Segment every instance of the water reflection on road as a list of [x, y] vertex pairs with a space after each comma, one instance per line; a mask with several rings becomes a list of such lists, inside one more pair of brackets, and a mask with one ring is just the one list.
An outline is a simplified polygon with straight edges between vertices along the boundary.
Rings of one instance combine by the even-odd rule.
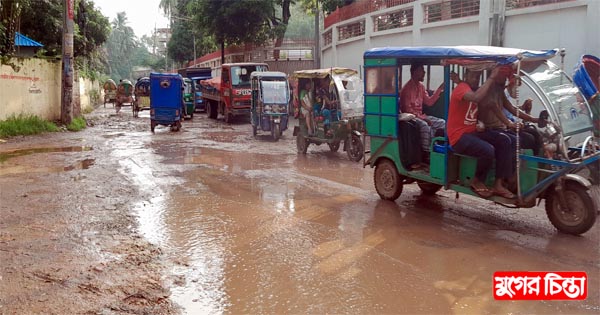
[[[174, 262], [173, 298], [189, 314], [210, 313], [347, 313], [358, 314], [391, 313], [461, 314], [468, 313], [596, 313], [600, 311], [598, 226], [582, 237], [569, 237], [554, 233], [542, 209], [510, 210], [464, 197], [455, 200], [453, 192], [441, 192], [433, 197], [421, 196], [414, 184], [407, 186], [397, 203], [378, 200], [372, 185], [373, 172], [347, 160], [345, 153], [329, 153], [326, 147], [311, 147], [307, 156], [297, 156], [290, 130], [279, 143], [252, 139], [249, 125], [240, 123], [229, 126], [201, 117], [185, 123], [181, 134], [159, 129], [154, 136], [145, 131], [131, 136], [138, 140], [134, 144], [125, 137], [106, 138], [121, 166], [120, 171], [129, 176], [143, 196], [135, 206], [142, 233], [153, 242], [160, 245]], [[564, 301], [509, 303], [492, 300], [492, 273], [499, 270], [579, 270], [588, 272], [590, 292], [586, 301], [569, 303]]]

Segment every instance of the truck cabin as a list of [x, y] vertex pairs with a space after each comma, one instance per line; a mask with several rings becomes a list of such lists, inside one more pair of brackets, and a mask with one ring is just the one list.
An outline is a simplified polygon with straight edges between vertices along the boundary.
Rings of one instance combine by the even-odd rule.
[[268, 71], [268, 67], [266, 64], [244, 63], [240, 63], [236, 64], [224, 64], [221, 69], [222, 82], [227, 85], [231, 84], [231, 88], [250, 88], [250, 76], [252, 72], [257, 71], [263, 72], [264, 71]]

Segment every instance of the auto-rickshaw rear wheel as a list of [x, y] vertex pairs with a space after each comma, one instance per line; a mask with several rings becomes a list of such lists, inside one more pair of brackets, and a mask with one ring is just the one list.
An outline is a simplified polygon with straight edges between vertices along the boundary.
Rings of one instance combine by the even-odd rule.
[[331, 152], [337, 152], [340, 146], [340, 141], [336, 141], [334, 142], [328, 143], [329, 149], [330, 147]]
[[350, 160], [356, 162], [360, 161], [363, 157], [364, 153], [364, 147], [362, 142], [359, 136], [355, 134], [351, 134], [347, 140], [346, 141], [346, 151], [348, 156]]
[[181, 120], [176, 121], [171, 127], [171, 130], [176, 132], [180, 131], [181, 127]]
[[391, 160], [387, 159], [382, 159], [375, 167], [374, 178], [374, 182], [376, 190], [381, 199], [387, 200], [394, 201], [401, 195], [403, 188], [403, 176], [399, 174], [394, 164]]
[[154, 133], [155, 128], [157, 124], [156, 124], [155, 120], [151, 120], [151, 132]]
[[307, 153], [307, 149], [309, 144], [308, 139], [306, 139], [303, 135], [299, 133], [296, 138], [297, 149], [298, 153], [305, 154]]
[[564, 233], [576, 235], [582, 234], [588, 231], [595, 223], [597, 216], [597, 209], [594, 208], [594, 203], [589, 190], [575, 182], [566, 182], [563, 189], [563, 194], [565, 199], [565, 203], [569, 207], [566, 209], [562, 209], [559, 199], [559, 195], [554, 191], [547, 194], [545, 207], [548, 218], [555, 228]]
[[442, 187], [442, 185], [426, 182], [422, 181], [418, 181], [417, 184], [421, 190], [424, 195], [433, 195], [439, 191]]

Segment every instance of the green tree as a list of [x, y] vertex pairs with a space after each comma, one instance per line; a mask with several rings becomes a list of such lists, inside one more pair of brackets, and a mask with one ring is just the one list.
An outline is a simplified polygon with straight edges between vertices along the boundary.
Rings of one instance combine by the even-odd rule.
[[14, 36], [17, 29], [18, 23], [23, 7], [29, 4], [29, 0], [15, 0], [4, 2], [0, 0], [0, 20], [1, 28], [4, 29], [3, 36], [0, 37], [0, 55], [8, 55], [13, 53], [15, 48], [14, 45]]
[[125, 12], [119, 12], [116, 17], [112, 22], [112, 31], [107, 42], [108, 62], [109, 73], [111, 77], [116, 80], [124, 78], [130, 78], [132, 64], [130, 56], [138, 46], [135, 35], [132, 28], [128, 24], [127, 17]]

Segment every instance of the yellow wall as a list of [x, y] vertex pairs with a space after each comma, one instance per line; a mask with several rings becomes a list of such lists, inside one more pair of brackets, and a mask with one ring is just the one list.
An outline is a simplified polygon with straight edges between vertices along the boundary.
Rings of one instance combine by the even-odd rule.
[[[60, 120], [61, 106], [61, 62], [34, 58], [14, 58], [9, 61], [15, 65], [16, 71], [9, 65], [0, 65], [0, 121], [12, 115], [27, 114], [32, 114], [47, 120]], [[99, 83], [85, 79], [78, 78], [73, 87], [79, 89], [82, 112], [87, 107], [92, 106], [88, 91], [93, 89], [100, 91]], [[74, 107], [79, 105], [74, 103]]]

